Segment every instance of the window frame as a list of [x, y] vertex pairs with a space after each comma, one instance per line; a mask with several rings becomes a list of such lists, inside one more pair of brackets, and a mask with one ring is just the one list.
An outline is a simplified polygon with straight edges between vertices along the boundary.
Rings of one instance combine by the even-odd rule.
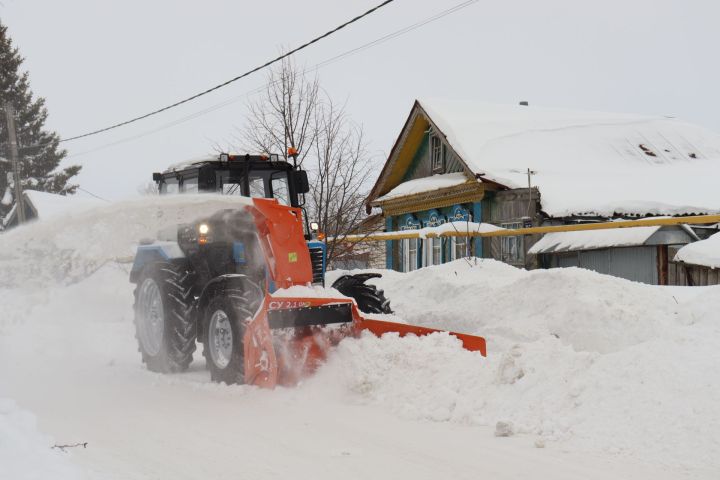
[[[522, 235], [516, 236], [504, 236], [500, 237], [500, 260], [511, 265], [523, 265], [525, 262], [524, 239]], [[513, 229], [523, 228], [522, 222], [507, 222], [499, 224], [502, 228]]]
[[[451, 256], [452, 260], [456, 260], [461, 258], [465, 258], [469, 257], [469, 237], [460, 237], [452, 236], [451, 239]], [[457, 255], [457, 249], [459, 245], [463, 245], [464, 254], [460, 256]], [[461, 242], [457, 240], [462, 240]]]
[[441, 137], [437, 134], [431, 133], [429, 137], [429, 145], [430, 165], [432, 173], [443, 173], [445, 169], [446, 146]]
[[[406, 273], [418, 269], [418, 251], [419, 247], [418, 242], [419, 238], [412, 238], [410, 239], [404, 239], [400, 240], [401, 252], [401, 262], [402, 260], [401, 270]], [[414, 249], [410, 249], [411, 245], [414, 245]], [[412, 258], [414, 261], [410, 262]]]

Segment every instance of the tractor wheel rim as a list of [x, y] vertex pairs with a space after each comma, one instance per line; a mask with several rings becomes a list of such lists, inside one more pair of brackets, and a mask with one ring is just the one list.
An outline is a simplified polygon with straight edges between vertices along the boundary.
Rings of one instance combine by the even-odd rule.
[[217, 310], [212, 314], [210, 322], [208, 340], [211, 359], [215, 365], [220, 369], [226, 368], [229, 364], [231, 360], [233, 351], [233, 334], [229, 318], [225, 312], [221, 310]]
[[143, 283], [141, 289], [139, 302], [140, 306], [140, 321], [138, 326], [140, 341], [145, 352], [152, 356], [156, 356], [160, 351], [162, 346], [164, 330], [164, 308], [160, 290], [156, 282], [152, 279], [146, 279]]

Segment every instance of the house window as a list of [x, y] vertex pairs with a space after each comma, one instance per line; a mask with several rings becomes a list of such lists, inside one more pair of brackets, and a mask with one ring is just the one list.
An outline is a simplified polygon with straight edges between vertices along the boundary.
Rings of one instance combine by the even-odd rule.
[[424, 240], [424, 245], [423, 266], [438, 265], [442, 263], [442, 238], [428, 238]]
[[433, 173], [441, 173], [444, 171], [445, 149], [444, 145], [439, 136], [435, 135], [430, 135], [430, 145], [431, 167]]
[[416, 237], [411, 239], [404, 239], [400, 241], [402, 265], [402, 271], [405, 272], [416, 270], [418, 266], [418, 240]]
[[[501, 261], [512, 264], [524, 264], [524, 253], [523, 236], [505, 236], [501, 238]], [[515, 222], [511, 223], [506, 223], [499, 225], [503, 228], [512, 229], [518, 229], [523, 227], [522, 222]]]
[[468, 237], [451, 237], [452, 259], [454, 260], [468, 256]]

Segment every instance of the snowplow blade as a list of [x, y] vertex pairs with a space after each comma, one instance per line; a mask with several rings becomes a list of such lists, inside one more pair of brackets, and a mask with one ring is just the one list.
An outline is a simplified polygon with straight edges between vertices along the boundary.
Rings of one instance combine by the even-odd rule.
[[410, 334], [421, 336], [436, 333], [448, 333], [458, 338], [466, 350], [478, 352], [486, 357], [486, 342], [482, 337], [411, 325], [363, 318], [354, 302], [349, 298], [276, 297], [269, 294], [254, 318], [247, 324], [244, 340], [245, 383], [272, 389], [277, 385], [293, 386], [315, 371], [324, 361], [330, 348], [336, 345], [344, 338], [357, 336], [363, 331], [368, 331], [378, 336], [388, 333], [396, 333], [402, 337]]
[[482, 337], [454, 332], [450, 332], [424, 327], [370, 319], [363, 319], [356, 323], [356, 328], [369, 331], [375, 335], [380, 336], [385, 333], [398, 333], [401, 338], [408, 334], [413, 334], [419, 336], [442, 332], [448, 333], [458, 338], [462, 343], [463, 348], [470, 351], [478, 351], [482, 356], [486, 356], [486, 340]]

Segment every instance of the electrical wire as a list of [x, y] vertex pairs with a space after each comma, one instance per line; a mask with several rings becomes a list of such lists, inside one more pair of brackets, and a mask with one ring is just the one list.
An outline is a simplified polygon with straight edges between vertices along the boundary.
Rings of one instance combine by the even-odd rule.
[[108, 200], [93, 193], [81, 187], [77, 186], [76, 188], [81, 191], [84, 192], [89, 195], [98, 199], [104, 201], [108, 203], [113, 203]]
[[[304, 70], [301, 74], [306, 74], [312, 71], [316, 71], [331, 64], [370, 48], [386, 42], [447, 16], [480, 1], [478, 0], [468, 0], [435, 14], [420, 21], [385, 35], [377, 39], [346, 51], [320, 62], [313, 66]], [[202, 116], [238, 102], [254, 94], [261, 92], [273, 84], [273, 82], [268, 82], [261, 86], [237, 96], [218, 103], [196, 112], [153, 129], [81, 152], [70, 155], [65, 158], [72, 158], [92, 153], [121, 144], [136, 140], [159, 132]]]
[[66, 142], [91, 136], [124, 126], [138, 121], [171, 109], [189, 102], [215, 91], [272, 65], [306, 48], [323, 39], [356, 22], [396, 0], [386, 0], [376, 6], [317, 37], [271, 60], [244, 73], [212, 87], [174, 103], [133, 118], [102, 128], [82, 134], [73, 136], [68, 138], [61, 139], [60, 142]]

